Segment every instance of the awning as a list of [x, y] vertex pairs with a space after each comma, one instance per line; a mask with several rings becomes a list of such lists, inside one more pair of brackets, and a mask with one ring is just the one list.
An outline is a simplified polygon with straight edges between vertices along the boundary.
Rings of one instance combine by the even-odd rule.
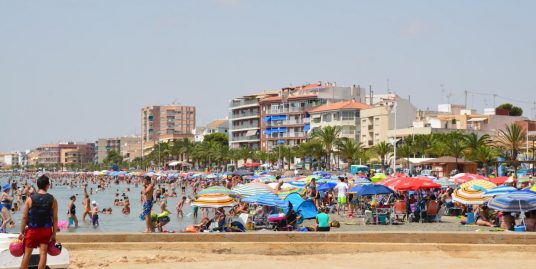
[[311, 128], [310, 124], [305, 124], [304, 127], [304, 132], [308, 132]]
[[471, 118], [473, 119], [469, 119], [468, 122], [480, 122], [485, 121], [488, 119], [486, 118]]
[[270, 122], [272, 120], [272, 116], [265, 116], [264, 121], [266, 122]]
[[257, 134], [257, 130], [248, 130], [245, 135], [248, 136], [255, 136]]
[[277, 115], [275, 116], [271, 116], [271, 120], [273, 121], [277, 121], [286, 120], [288, 119], [288, 116], [286, 115]]

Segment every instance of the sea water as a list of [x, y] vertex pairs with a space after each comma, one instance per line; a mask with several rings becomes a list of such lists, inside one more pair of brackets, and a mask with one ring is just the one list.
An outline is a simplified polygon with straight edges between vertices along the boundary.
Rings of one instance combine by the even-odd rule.
[[[141, 185], [137, 187], [133, 184], [127, 184], [123, 183], [117, 184], [112, 183], [104, 190], [99, 191], [90, 196], [90, 201], [96, 201], [101, 212], [99, 215], [99, 226], [93, 227], [90, 222], [90, 217], [86, 217], [86, 223], [82, 219], [82, 215], [84, 211], [82, 203], [84, 197], [84, 193], [82, 189], [78, 187], [72, 188], [68, 186], [54, 186], [48, 191], [58, 200], [58, 221], [68, 221], [67, 208], [70, 196], [74, 195], [78, 198], [75, 203], [76, 207], [76, 213], [79, 223], [79, 228], [74, 228], [64, 229], [60, 232], [75, 233], [102, 233], [125, 232], [143, 232], [145, 228], [145, 222], [140, 219], [140, 215], [142, 211], [142, 204], [140, 200], [141, 194]], [[195, 219], [192, 214], [192, 208], [188, 203], [183, 206], [184, 217], [177, 216], [176, 211], [176, 205], [183, 196], [179, 187], [174, 190], [178, 193], [178, 197], [174, 197], [166, 198], [167, 208], [170, 213], [171, 222], [164, 226], [164, 230], [171, 231], [181, 231], [188, 226], [200, 222], [202, 212], [200, 209], [198, 219]], [[123, 192], [130, 199], [130, 214], [126, 215], [122, 214], [122, 207], [118, 207], [114, 206], [114, 201], [116, 197], [115, 193], [119, 193], [119, 199], [123, 198]], [[11, 215], [15, 222], [15, 229], [7, 230], [12, 233], [19, 233], [23, 207], [19, 211]], [[160, 203], [155, 203], [153, 207], [153, 212], [160, 214]], [[112, 208], [113, 213], [109, 215], [102, 213], [102, 208]], [[89, 184], [88, 191], [97, 189], [97, 185]], [[188, 188], [185, 196], [192, 196]], [[130, 188], [130, 192], [125, 192], [126, 188]], [[7, 180], [0, 180], [1, 183]]]

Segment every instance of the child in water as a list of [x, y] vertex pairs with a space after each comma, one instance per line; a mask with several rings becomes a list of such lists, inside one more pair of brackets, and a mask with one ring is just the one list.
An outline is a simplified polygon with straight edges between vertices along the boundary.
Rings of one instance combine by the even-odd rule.
[[170, 222], [169, 214], [170, 214], [166, 207], [166, 203], [164, 202], [162, 202], [160, 206], [161, 212], [157, 217], [157, 222], [156, 226], [159, 232], [163, 232], [163, 226], [164, 226]]
[[92, 214], [92, 225], [95, 227], [99, 226], [99, 215], [98, 217], [99, 211], [98, 206], [96, 201], [93, 201], [92, 203], [93, 207]]

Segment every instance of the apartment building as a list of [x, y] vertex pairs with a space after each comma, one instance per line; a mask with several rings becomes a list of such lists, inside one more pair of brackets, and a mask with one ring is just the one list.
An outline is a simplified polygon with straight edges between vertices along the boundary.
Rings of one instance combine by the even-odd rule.
[[352, 100], [322, 105], [309, 111], [310, 116], [311, 130], [321, 129], [328, 126], [336, 126], [341, 128], [340, 138], [348, 138], [354, 140], [359, 141], [361, 132], [360, 121], [360, 110], [371, 108], [369, 107], [371, 106]]
[[367, 148], [371, 147], [381, 142], [389, 141], [390, 130], [407, 128], [411, 128], [416, 116], [416, 109], [409, 100], [401, 98], [395, 95], [390, 95], [373, 105], [373, 107], [367, 109], [361, 110], [361, 138], [360, 140], [364, 147]]
[[209, 122], [206, 127], [197, 127], [195, 131], [195, 142], [203, 142], [205, 136], [211, 134], [220, 133], [228, 135], [229, 131], [229, 120], [227, 119], [219, 119]]
[[80, 144], [72, 142], [66, 142], [68, 143], [52, 144], [45, 144], [40, 146], [36, 149], [37, 155], [37, 159], [36, 164], [44, 165], [71, 164], [88, 164], [94, 162], [95, 154], [95, 144], [91, 143], [84, 144]]
[[96, 141], [96, 162], [100, 164], [107, 156], [109, 151], [115, 151], [119, 153], [125, 157], [125, 161], [132, 161], [136, 158], [141, 156], [142, 149], [141, 148], [141, 136], [123, 136], [125, 137], [109, 138], [101, 138]]
[[267, 97], [260, 100], [260, 134], [261, 149], [269, 151], [275, 148], [279, 145], [294, 146], [298, 145], [308, 139], [311, 128], [310, 116], [309, 111], [319, 106], [345, 100], [351, 100], [362, 101], [365, 97], [365, 91], [356, 86], [348, 87], [341, 87], [337, 86], [333, 83], [318, 83], [316, 84], [309, 84], [297, 87], [284, 88], [280, 92], [278, 96]]
[[193, 106], [171, 105], [167, 105], [163, 106], [150, 106], [141, 109], [141, 125], [142, 141], [144, 149], [151, 148], [156, 142], [163, 141], [168, 141], [185, 138], [192, 139], [194, 138], [194, 132], [196, 125], [196, 108]]
[[228, 129], [229, 137], [229, 148], [238, 148], [247, 147], [255, 150], [260, 148], [260, 124], [261, 120], [260, 105], [259, 101], [264, 98], [270, 97], [278, 95], [278, 91], [269, 91], [260, 93], [236, 98], [230, 101], [230, 108]]

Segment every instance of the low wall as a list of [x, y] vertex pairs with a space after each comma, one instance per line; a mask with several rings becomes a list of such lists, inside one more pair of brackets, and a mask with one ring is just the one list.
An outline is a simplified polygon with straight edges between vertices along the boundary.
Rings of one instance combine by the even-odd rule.
[[72, 234], [64, 233], [58, 234], [58, 240], [65, 244], [73, 243], [80, 244], [141, 243], [159, 242], [168, 243], [256, 243], [262, 242], [283, 243], [363, 243], [371, 244], [386, 243], [411, 244], [449, 244], [494, 245], [525, 245], [536, 246], [536, 233], [494, 233], [484, 232], [480, 233], [470, 232], [355, 232], [307, 233], [301, 233], [268, 232], [264, 233], [232, 233], [162, 234], [119, 233], [115, 234]]

